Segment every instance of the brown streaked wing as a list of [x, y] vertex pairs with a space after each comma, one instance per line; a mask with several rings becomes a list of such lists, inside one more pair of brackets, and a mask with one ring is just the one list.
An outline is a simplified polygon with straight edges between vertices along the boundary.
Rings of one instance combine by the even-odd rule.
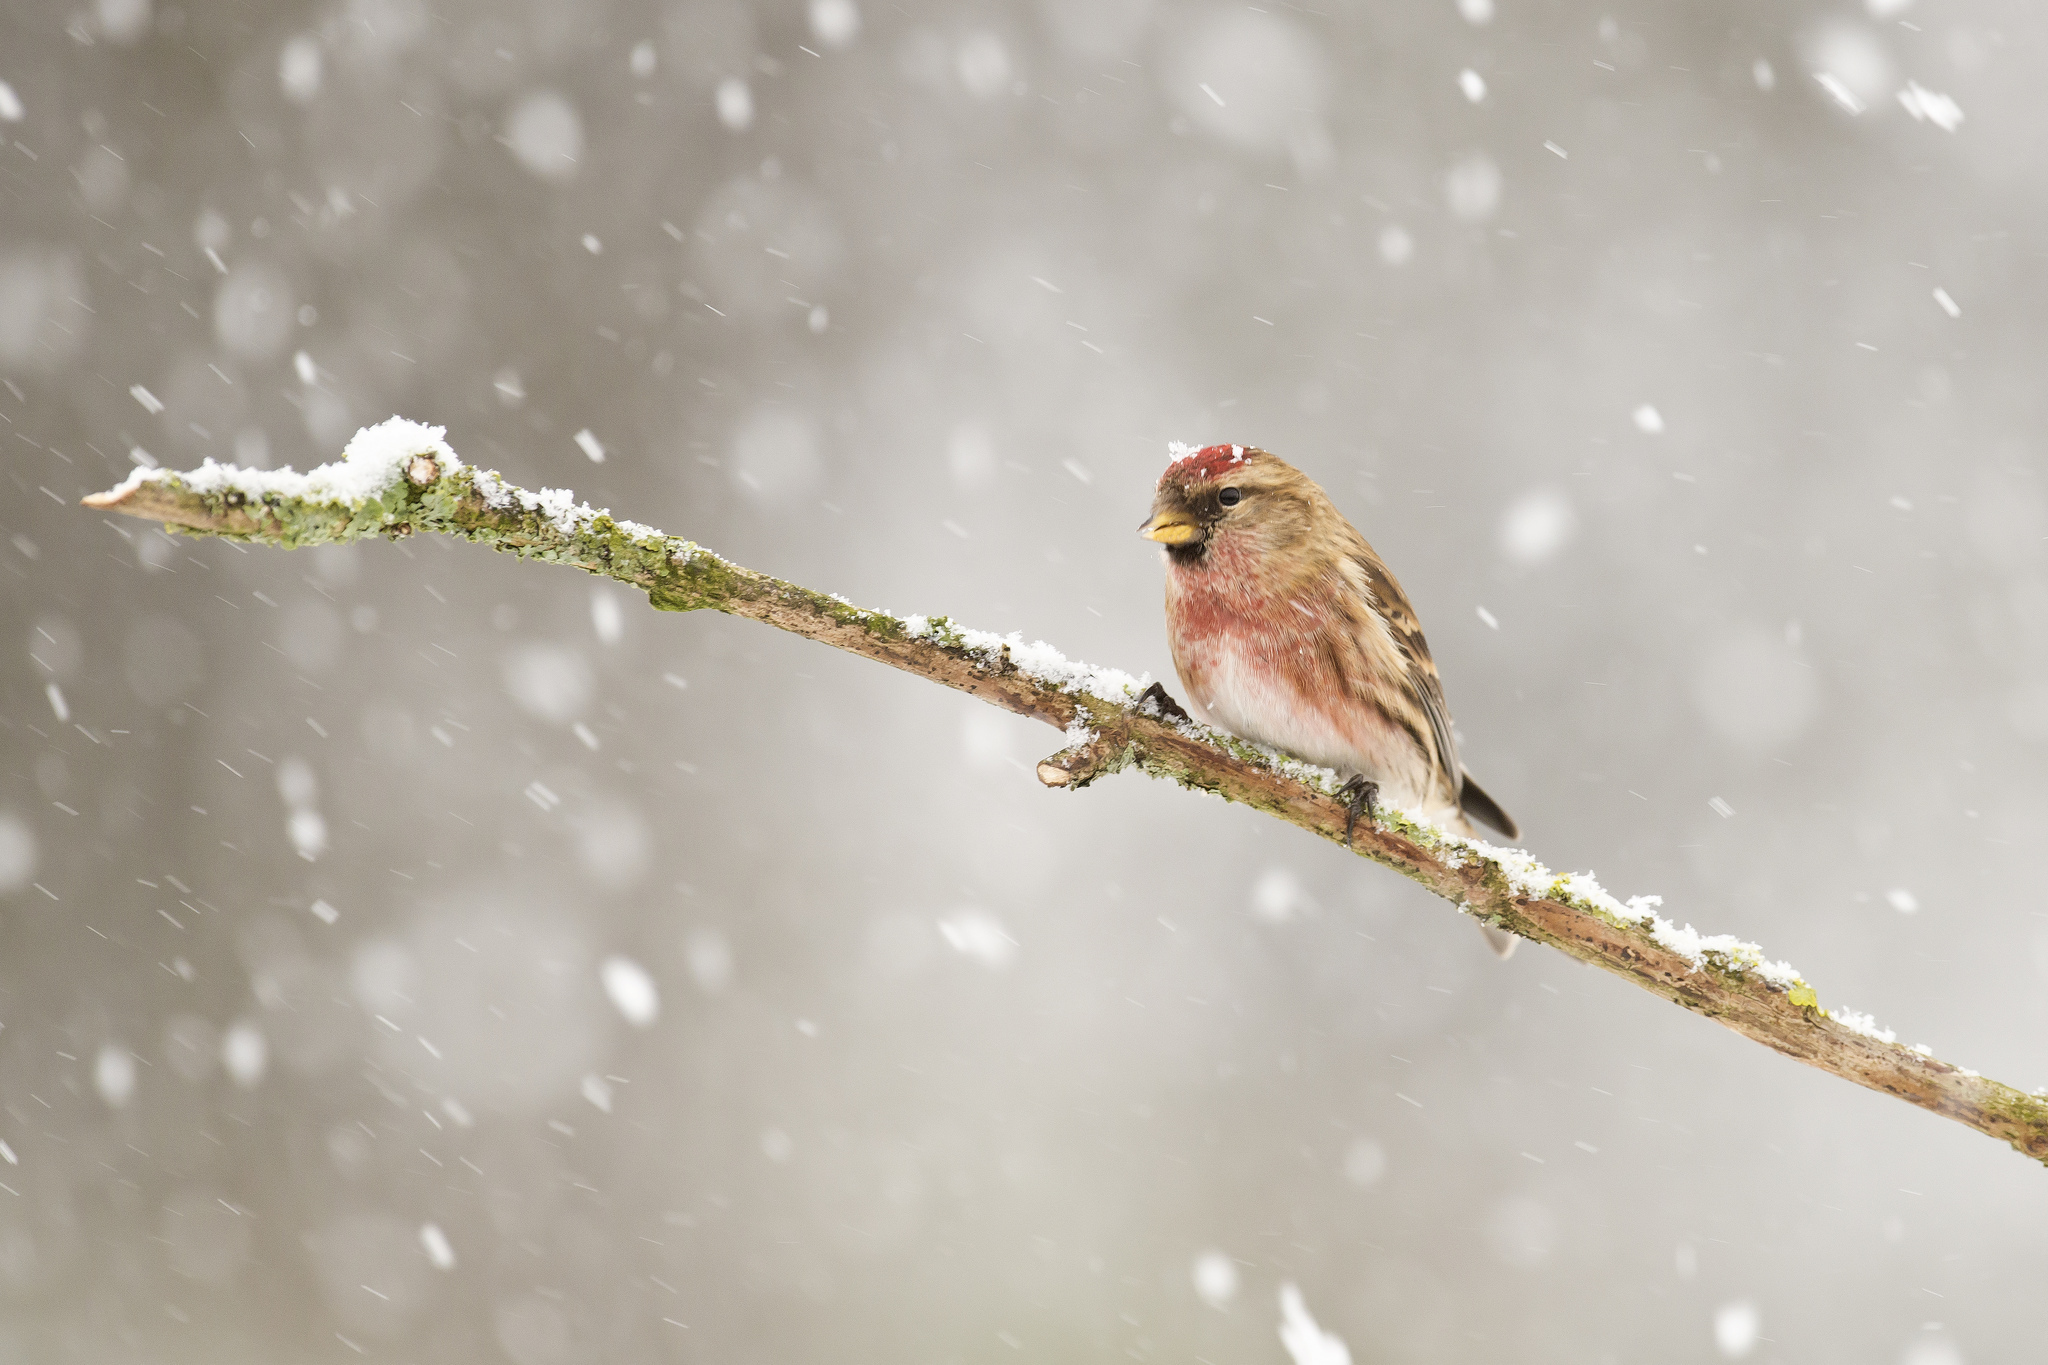
[[1463, 775], [1440, 679], [1413, 608], [1389, 570], [1362, 538], [1350, 557], [1363, 576], [1391, 636], [1403, 656], [1404, 674], [1409, 690], [1426, 717], [1433, 741], [1435, 761], [1454, 802], [1461, 796]]

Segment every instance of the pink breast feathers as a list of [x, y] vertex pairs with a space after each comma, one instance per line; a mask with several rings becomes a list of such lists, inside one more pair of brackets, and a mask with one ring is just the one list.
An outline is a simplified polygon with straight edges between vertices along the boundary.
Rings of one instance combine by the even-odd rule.
[[1256, 575], [1232, 571], [1232, 547], [1216, 543], [1202, 565], [1169, 564], [1167, 579], [1167, 625], [1176, 668], [1196, 717], [1240, 736], [1348, 775], [1358, 772], [1380, 783], [1390, 801], [1412, 806], [1427, 788], [1429, 767], [1410, 734], [1387, 719], [1377, 706], [1352, 695], [1334, 671], [1348, 651], [1332, 647], [1331, 635], [1350, 626], [1311, 597], [1274, 598], [1259, 593]]

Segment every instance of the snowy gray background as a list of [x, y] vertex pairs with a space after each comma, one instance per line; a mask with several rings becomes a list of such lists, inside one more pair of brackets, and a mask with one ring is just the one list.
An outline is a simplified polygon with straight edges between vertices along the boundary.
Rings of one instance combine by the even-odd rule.
[[2013, 1362], [2037, 1354], [2048, 1173], [1969, 1131], [1798, 1065], [1540, 948], [1499, 965], [1469, 924], [1403, 881], [1265, 818], [1130, 776], [1062, 796], [1029, 775], [1056, 734], [889, 671], [730, 618], [655, 616], [624, 589], [441, 542], [289, 554], [170, 539], [75, 506], [139, 460], [315, 464], [392, 412], [445, 425], [458, 452], [860, 602], [1048, 638], [1076, 656], [1165, 675], [1156, 551], [1133, 536], [1170, 439], [1261, 443], [1318, 477], [1399, 571], [1427, 624], [1472, 765], [1546, 859], [1798, 963], [1822, 994], [2016, 1085], [2048, 1084], [2048, 907], [2032, 857], [2048, 807], [2048, 494], [2042, 456], [2044, 13], [2000, 0], [1593, 5], [1561, 0], [1252, 8], [1106, 0], [995, 4], [342, 1], [316, 6], [84, 0], [0, 16], [0, 568], [0, 1183], [0, 1361], [1276, 1361], [1282, 1284], [1364, 1361]]

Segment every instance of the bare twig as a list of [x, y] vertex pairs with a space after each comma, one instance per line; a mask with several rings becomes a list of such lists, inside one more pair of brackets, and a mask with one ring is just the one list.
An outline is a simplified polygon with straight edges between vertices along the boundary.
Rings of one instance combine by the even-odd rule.
[[[1070, 743], [1037, 766], [1046, 786], [1076, 789], [1128, 767], [1251, 806], [1335, 843], [1345, 843], [1347, 812], [1332, 775], [1188, 721], [1161, 691], [1141, 692], [1129, 675], [1069, 663], [1048, 648], [959, 628], [944, 618], [902, 617], [875, 611], [733, 564], [693, 544], [589, 509], [559, 491], [531, 494], [462, 464], [432, 430], [395, 420], [359, 435], [344, 462], [301, 475], [209, 466], [184, 474], [145, 470], [85, 504], [161, 522], [178, 531], [288, 547], [421, 532], [449, 534], [528, 558], [570, 565], [642, 588], [658, 610], [711, 609], [751, 619], [895, 666], [1065, 731]], [[1352, 847], [1476, 917], [1590, 963], [1798, 1060], [1964, 1123], [2048, 1164], [2048, 1101], [1899, 1044], [1862, 1015], [1822, 1007], [1812, 987], [1788, 965], [1766, 961], [1756, 945], [1677, 928], [1656, 913], [1654, 899], [1620, 903], [1587, 876], [1558, 876], [1522, 852], [1459, 839], [1383, 807], [1378, 820], [1359, 823]]]

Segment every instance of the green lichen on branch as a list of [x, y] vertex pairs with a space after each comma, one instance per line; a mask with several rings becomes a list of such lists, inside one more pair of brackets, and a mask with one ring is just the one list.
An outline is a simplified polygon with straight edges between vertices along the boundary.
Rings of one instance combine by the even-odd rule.
[[1824, 1010], [1806, 978], [1749, 943], [1679, 927], [1657, 914], [1655, 897], [1621, 903], [1585, 874], [1559, 875], [1523, 852], [1459, 838], [1387, 807], [1350, 829], [1334, 775], [1178, 716], [1169, 698], [1162, 709], [1127, 674], [1073, 663], [1045, 645], [968, 629], [946, 617], [896, 616], [747, 569], [690, 542], [588, 507], [557, 489], [533, 493], [463, 464], [441, 439], [442, 430], [394, 420], [359, 433], [342, 461], [307, 473], [240, 470], [212, 464], [183, 473], [143, 470], [86, 505], [159, 521], [175, 531], [289, 548], [427, 533], [446, 534], [531, 560], [580, 568], [640, 588], [661, 611], [713, 610], [748, 618], [868, 657], [1050, 724], [1068, 734], [1068, 746], [1038, 765], [1046, 785], [1079, 789], [1126, 767], [1260, 810], [1395, 870], [1465, 912], [1621, 977], [1800, 1061], [1955, 1119], [2048, 1163], [2048, 1102], [1901, 1045], [1863, 1015]]

